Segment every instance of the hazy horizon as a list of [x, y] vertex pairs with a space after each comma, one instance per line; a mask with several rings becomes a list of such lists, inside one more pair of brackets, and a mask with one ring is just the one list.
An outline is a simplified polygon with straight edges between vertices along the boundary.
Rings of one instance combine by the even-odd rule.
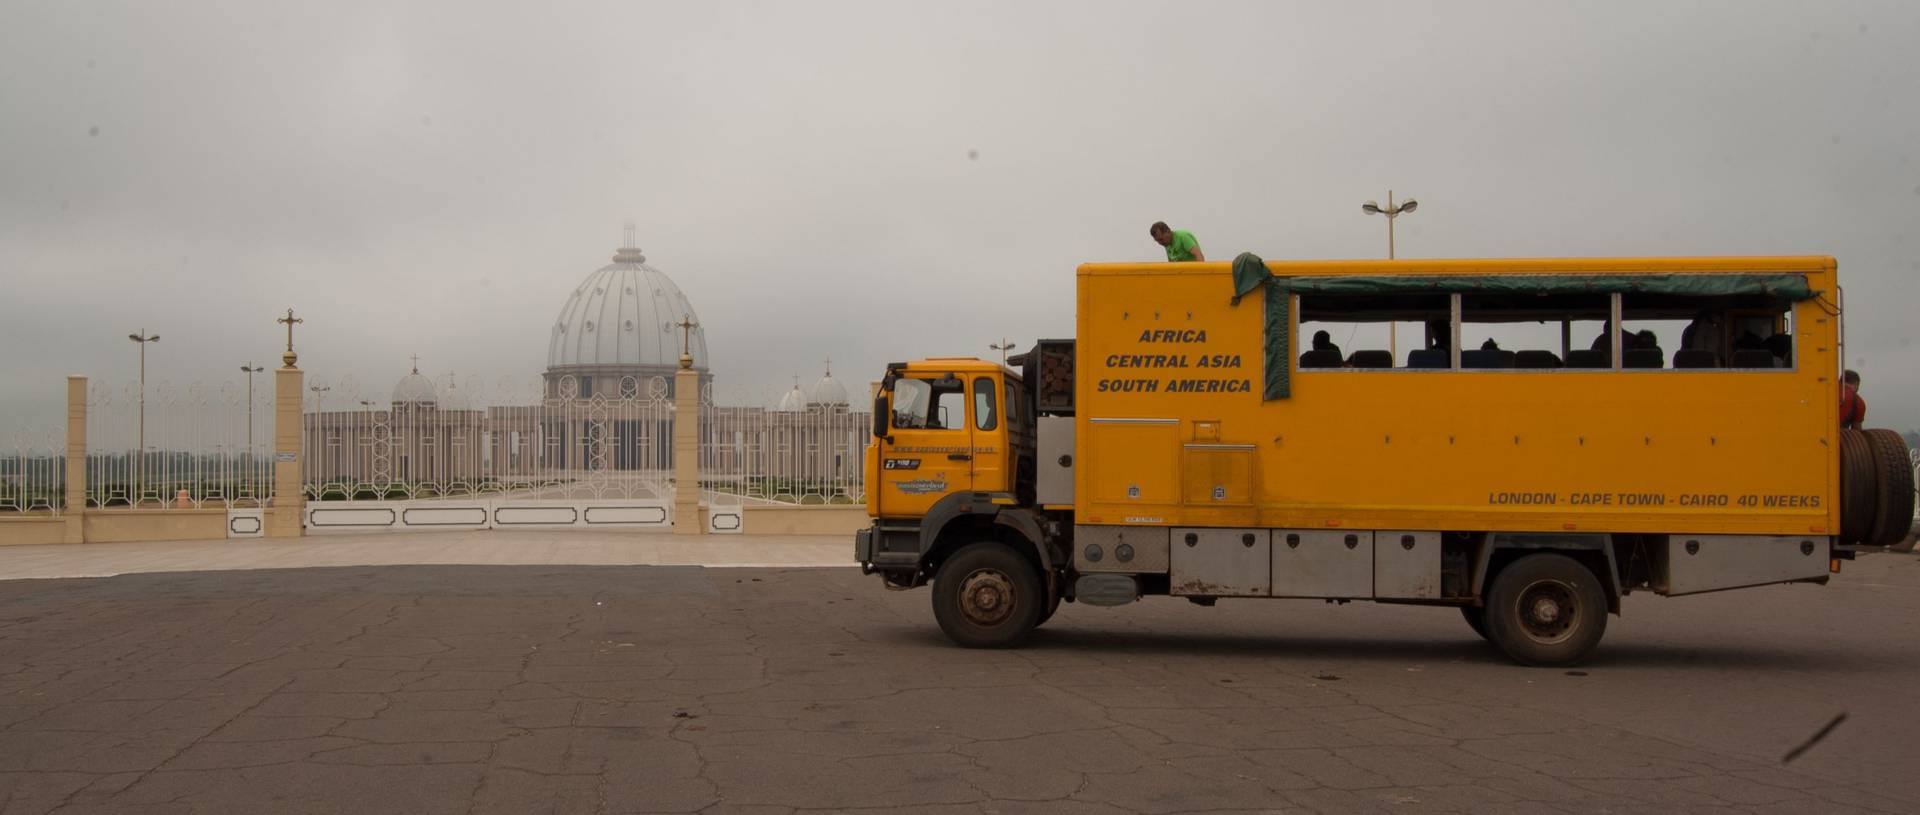
[[423, 374], [531, 381], [544, 369], [551, 325], [573, 287], [609, 260], [630, 218], [649, 261], [676, 281], [700, 314], [721, 399], [761, 403], [820, 375], [824, 357], [853, 391], [890, 360], [929, 355], [995, 355], [989, 342], [1071, 336], [1077, 263], [1162, 258], [1145, 227], [1158, 219], [1195, 231], [1211, 259], [1251, 250], [1271, 259], [1383, 256], [1385, 223], [1358, 207], [1393, 192], [1422, 202], [1397, 228], [1401, 257], [1833, 254], [1847, 290], [1847, 364], [1863, 373], [1871, 425], [1920, 427], [1920, 384], [1904, 300], [1920, 262], [1908, 241], [1920, 209], [1920, 84], [1908, 58], [1920, 36], [1920, 6], [1905, 2], [1495, 3], [1348, 5], [1229, 3], [567, 5], [563, 11], [446, 3], [309, 5], [16, 2], [0, 12], [0, 306], [0, 433], [61, 422], [67, 373], [123, 386], [135, 378], [134, 330], [162, 335], [148, 353], [149, 381], [237, 383], [242, 362], [276, 366], [285, 335], [274, 316], [296, 309], [301, 367], [323, 381], [349, 376], [382, 397], [419, 353]]

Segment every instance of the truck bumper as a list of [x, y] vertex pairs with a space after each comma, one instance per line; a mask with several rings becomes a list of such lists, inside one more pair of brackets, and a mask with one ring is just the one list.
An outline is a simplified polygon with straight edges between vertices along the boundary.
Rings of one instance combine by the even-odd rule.
[[871, 563], [872, 559], [874, 531], [869, 527], [857, 531], [855, 535], [855, 560], [862, 568], [864, 574], [872, 571]]

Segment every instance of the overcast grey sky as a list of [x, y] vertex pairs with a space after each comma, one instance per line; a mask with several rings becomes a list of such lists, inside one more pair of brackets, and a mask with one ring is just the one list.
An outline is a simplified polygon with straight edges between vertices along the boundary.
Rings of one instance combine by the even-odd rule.
[[1161, 257], [1144, 228], [1158, 218], [1197, 232], [1210, 257], [1329, 258], [1383, 255], [1383, 224], [1357, 207], [1391, 188], [1423, 203], [1399, 228], [1403, 257], [1832, 253], [1842, 265], [1851, 364], [1863, 372], [1874, 425], [1920, 427], [1912, 280], [1919, 274], [1920, 2], [1091, 3], [170, 3], [0, 0], [0, 427], [59, 420], [65, 373], [124, 383], [135, 374], [130, 330], [160, 332], [149, 379], [223, 381], [280, 350], [274, 313], [291, 306], [307, 317], [297, 340], [304, 369], [384, 394], [417, 351], [427, 373], [532, 378], [544, 367], [549, 328], [574, 285], [608, 260], [629, 217], [651, 262], [673, 276], [701, 313], [722, 397], [814, 379], [826, 354], [843, 378], [863, 383], [891, 358], [989, 353], [989, 341], [1071, 335], [1076, 263]]

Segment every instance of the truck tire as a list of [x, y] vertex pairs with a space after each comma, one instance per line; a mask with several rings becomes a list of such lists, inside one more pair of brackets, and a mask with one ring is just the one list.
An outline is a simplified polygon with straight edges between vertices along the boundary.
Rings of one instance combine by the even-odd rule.
[[1047, 601], [1040, 574], [1028, 559], [1006, 545], [994, 542], [980, 542], [966, 545], [940, 566], [932, 592], [933, 611], [941, 629], [956, 643], [967, 648], [1013, 648], [1022, 644], [1039, 622]]
[[1556, 553], [1535, 553], [1512, 561], [1495, 576], [1486, 601], [1485, 620], [1489, 640], [1515, 661], [1528, 666], [1560, 667], [1577, 664], [1590, 654], [1604, 633], [1608, 610], [1606, 594], [1594, 572], [1574, 559]]
[[1872, 449], [1873, 445], [1865, 433], [1857, 430], [1844, 429], [1839, 431], [1840, 449], [1841, 510], [1840, 539], [1841, 544], [1861, 544], [1871, 539], [1878, 514], [1876, 507], [1880, 488], [1876, 475], [1878, 471]]
[[1490, 640], [1490, 636], [1486, 626], [1486, 611], [1485, 607], [1463, 606], [1460, 609], [1465, 620], [1471, 629], [1481, 638]]
[[1912, 461], [1905, 440], [1893, 430], [1877, 428], [1863, 431], [1871, 451], [1877, 484], [1875, 520], [1867, 544], [1878, 546], [1888, 546], [1902, 541], [1912, 528], [1914, 519], [1915, 487]]

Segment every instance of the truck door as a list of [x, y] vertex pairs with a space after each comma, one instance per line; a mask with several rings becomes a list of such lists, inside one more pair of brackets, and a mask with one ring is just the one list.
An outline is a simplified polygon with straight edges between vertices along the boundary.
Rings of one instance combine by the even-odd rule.
[[971, 375], [970, 391], [973, 469], [973, 489], [981, 491], [1013, 492], [1006, 463], [1010, 460], [1006, 443], [1006, 418], [1002, 414], [1003, 401], [997, 383], [998, 377], [982, 374]]
[[881, 517], [920, 517], [941, 498], [950, 493], [973, 490], [973, 430], [968, 414], [965, 381], [945, 374], [909, 374], [895, 380], [891, 402], [890, 440], [880, 439], [879, 509]]

